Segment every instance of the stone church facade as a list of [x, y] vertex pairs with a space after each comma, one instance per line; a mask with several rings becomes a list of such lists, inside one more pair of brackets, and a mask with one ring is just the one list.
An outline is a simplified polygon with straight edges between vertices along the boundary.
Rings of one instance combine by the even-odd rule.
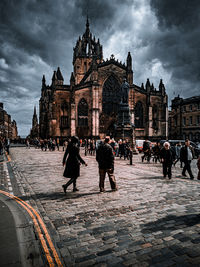
[[146, 85], [136, 86], [133, 82], [132, 58], [129, 51], [127, 56], [126, 65], [115, 59], [114, 55], [111, 55], [110, 59], [103, 60], [103, 48], [100, 43], [99, 39], [95, 39], [90, 31], [89, 23], [87, 18], [85, 33], [77, 41], [73, 53], [73, 73], [72, 71], [69, 85], [64, 84], [64, 79], [59, 67], [53, 74], [51, 85], [46, 85], [45, 75], [43, 76], [40, 102], [39, 129], [41, 138], [47, 138], [51, 137], [63, 139], [70, 136], [76, 135], [82, 138], [102, 138], [108, 135], [115, 137], [115, 128], [117, 121], [117, 117], [120, 100], [120, 89], [125, 77], [130, 86], [129, 95], [129, 105], [131, 122], [135, 130], [136, 139], [143, 139], [146, 137], [152, 139], [163, 139], [167, 137], [167, 117], [168, 111], [166, 90], [161, 79], [158, 90], [157, 91], [147, 78]]

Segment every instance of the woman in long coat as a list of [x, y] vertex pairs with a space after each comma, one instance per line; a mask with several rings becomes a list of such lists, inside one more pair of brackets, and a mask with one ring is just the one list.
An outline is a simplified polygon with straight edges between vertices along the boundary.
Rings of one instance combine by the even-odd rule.
[[[78, 191], [78, 190], [76, 187], [76, 180], [80, 175], [80, 165], [81, 163], [87, 165], [83, 159], [81, 157], [79, 153], [78, 141], [79, 141], [78, 137], [74, 136], [71, 138], [71, 142], [68, 145], [63, 158], [63, 166], [65, 166], [65, 170], [64, 171], [63, 176], [70, 179], [66, 184], [62, 185], [64, 192], [65, 193], [66, 193], [67, 187], [71, 184], [73, 183], [73, 192]], [[67, 161], [66, 160], [67, 157]]]

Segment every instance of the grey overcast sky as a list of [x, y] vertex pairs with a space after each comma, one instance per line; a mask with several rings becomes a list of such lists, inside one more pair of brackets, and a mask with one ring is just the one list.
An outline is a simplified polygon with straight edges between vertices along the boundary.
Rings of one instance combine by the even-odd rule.
[[132, 53], [134, 77], [134, 84], [141, 85], [148, 77], [157, 89], [158, 88], [159, 78], [163, 79], [170, 100], [179, 94], [183, 97], [188, 97], [200, 94], [199, 85], [200, 77], [200, 0], [194, 0], [85, 0], [0, 0], [0, 102], [4, 102], [4, 106], [7, 111], [17, 122], [19, 135], [28, 135], [30, 130], [34, 105], [37, 105], [37, 113], [41, 89], [41, 77], [45, 73], [47, 84], [51, 84], [52, 72], [60, 66], [66, 84], [68, 84], [72, 68], [72, 62], [73, 48], [78, 37], [84, 33], [86, 17], [88, 13], [90, 22], [90, 30], [100, 41], [103, 46], [104, 59], [109, 58], [112, 53], [116, 58], [125, 62], [128, 51]]

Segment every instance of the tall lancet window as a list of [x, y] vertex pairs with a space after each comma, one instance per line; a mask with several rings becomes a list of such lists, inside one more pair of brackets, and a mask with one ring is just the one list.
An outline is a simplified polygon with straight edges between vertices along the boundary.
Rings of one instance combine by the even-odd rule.
[[141, 101], [139, 101], [136, 103], [135, 110], [135, 127], [138, 128], [144, 127], [144, 123], [143, 110], [143, 106]]
[[78, 126], [81, 127], [88, 126], [88, 106], [87, 101], [83, 98], [79, 101], [78, 108]]

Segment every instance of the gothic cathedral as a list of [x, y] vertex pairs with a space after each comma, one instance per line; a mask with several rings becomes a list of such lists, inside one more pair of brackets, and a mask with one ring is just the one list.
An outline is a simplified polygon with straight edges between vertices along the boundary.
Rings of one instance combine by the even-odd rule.
[[64, 80], [60, 68], [53, 73], [51, 86], [46, 85], [45, 76], [43, 76], [40, 103], [39, 125], [40, 137], [44, 139], [51, 137], [63, 139], [70, 136], [76, 135], [81, 138], [102, 138], [108, 135], [115, 137], [115, 126], [117, 122], [117, 116], [120, 99], [120, 89], [125, 77], [130, 86], [129, 95], [129, 106], [131, 122], [135, 130], [136, 139], [150, 138], [151, 140], [166, 139], [167, 135], [167, 126], [168, 102], [164, 84], [160, 79], [159, 90], [155, 89], [147, 78], [146, 85], [136, 86], [133, 82], [132, 58], [129, 51], [127, 56], [126, 65], [115, 59], [114, 55], [111, 55], [110, 59], [105, 61], [103, 58], [103, 49], [100, 41], [95, 39], [90, 31], [89, 22], [87, 18], [85, 33], [77, 41], [73, 54], [73, 73], [72, 71], [69, 85], [64, 84]]

